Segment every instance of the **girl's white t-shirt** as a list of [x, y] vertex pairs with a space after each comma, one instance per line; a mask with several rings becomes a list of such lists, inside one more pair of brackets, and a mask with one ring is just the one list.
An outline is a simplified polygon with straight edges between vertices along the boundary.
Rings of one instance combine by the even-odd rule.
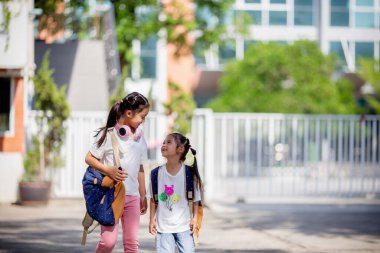
[[[147, 145], [143, 135], [137, 142], [132, 139], [124, 140], [119, 137], [115, 129], [112, 129], [115, 135], [120, 147], [120, 162], [122, 169], [127, 171], [128, 175], [127, 179], [124, 182], [126, 191], [126, 195], [135, 196], [139, 196], [139, 189], [138, 176], [140, 165], [143, 165], [147, 160]], [[115, 166], [114, 156], [111, 137], [109, 132], [107, 132], [106, 138], [100, 147], [97, 146], [97, 142], [103, 133], [99, 133], [94, 143], [90, 149], [90, 153], [104, 164], [108, 166]]]
[[[185, 169], [183, 163], [181, 168], [175, 176], [169, 174], [165, 165], [160, 167], [158, 173], [158, 206], [156, 212], [156, 227], [158, 232], [163, 233], [177, 233], [184, 232], [190, 229], [190, 212], [187, 197], [186, 199], [185, 180]], [[194, 202], [201, 200], [200, 192], [197, 186], [194, 191]], [[147, 195], [149, 199], [152, 195], [152, 188], [150, 184], [150, 190]]]

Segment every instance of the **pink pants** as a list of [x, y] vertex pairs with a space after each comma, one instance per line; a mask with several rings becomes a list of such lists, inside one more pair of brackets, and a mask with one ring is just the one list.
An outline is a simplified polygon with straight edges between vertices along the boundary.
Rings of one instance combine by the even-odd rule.
[[[140, 220], [140, 198], [137, 196], [126, 196], [125, 200], [124, 209], [121, 219], [122, 228], [123, 232], [123, 237], [124, 253], [138, 253], [138, 231]], [[101, 238], [96, 248], [96, 253], [108, 253], [112, 251], [116, 243], [118, 235], [118, 223], [113, 226], [101, 226]]]

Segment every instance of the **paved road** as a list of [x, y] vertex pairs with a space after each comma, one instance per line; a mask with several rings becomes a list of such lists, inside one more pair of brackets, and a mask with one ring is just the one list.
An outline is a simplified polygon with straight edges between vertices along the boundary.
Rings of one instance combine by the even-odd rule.
[[[211, 204], [209, 209], [205, 213], [206, 220], [202, 229], [201, 244], [197, 252], [220, 253], [228, 252], [243, 253], [251, 252], [256, 253], [345, 253], [353, 252], [358, 253], [380, 252], [380, 200], [362, 201], [302, 199], [298, 200], [256, 201], [250, 204]], [[34, 253], [57, 252], [93, 252], [98, 239], [99, 229], [90, 235], [86, 246], [81, 246], [80, 241], [82, 229], [81, 220], [85, 211], [83, 200], [54, 200], [46, 207], [23, 207], [15, 205], [0, 205], [0, 252]], [[140, 252], [154, 252], [154, 238], [147, 233], [147, 216], [143, 216], [140, 232]], [[114, 252], [123, 252], [120, 237]]]

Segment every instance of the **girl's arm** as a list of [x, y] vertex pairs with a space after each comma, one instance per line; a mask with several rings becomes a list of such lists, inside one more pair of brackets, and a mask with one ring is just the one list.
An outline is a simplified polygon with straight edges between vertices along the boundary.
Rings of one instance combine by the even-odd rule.
[[140, 212], [141, 214], [145, 214], [147, 210], [148, 207], [147, 206], [146, 192], [145, 181], [145, 175], [143, 165], [140, 165], [140, 169], [138, 175], [139, 190], [140, 198]]
[[197, 225], [197, 216], [198, 212], [199, 204], [198, 202], [194, 202], [193, 205], [193, 216], [190, 223], [190, 229], [191, 233], [194, 233], [196, 229]]
[[155, 218], [156, 210], [156, 206], [152, 197], [150, 200], [150, 216], [149, 229], [149, 233], [153, 235], [156, 235], [157, 232], [156, 227], [156, 222]]
[[85, 162], [90, 166], [101, 172], [101, 173], [110, 177], [114, 180], [117, 181], [124, 181], [127, 177], [127, 173], [123, 170], [118, 169], [117, 166], [107, 166], [99, 161], [98, 159], [91, 154], [91, 152], [87, 152], [85, 159]]

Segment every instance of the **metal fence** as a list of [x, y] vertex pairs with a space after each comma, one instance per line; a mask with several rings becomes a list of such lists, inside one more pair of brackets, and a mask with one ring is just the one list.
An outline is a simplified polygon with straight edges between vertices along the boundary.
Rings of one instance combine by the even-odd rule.
[[259, 196], [319, 196], [354, 197], [375, 196], [380, 194], [380, 116], [302, 115], [237, 113], [214, 113], [207, 111], [197, 111], [194, 117], [193, 124], [193, 137], [201, 150], [203, 175], [208, 186], [206, 196], [211, 199], [247, 199]]
[[[193, 146], [197, 149], [197, 159], [205, 184], [205, 195], [208, 200], [221, 200], [273, 196], [318, 196], [351, 197], [380, 196], [380, 116], [301, 115], [238, 113], [214, 113], [210, 110], [197, 109], [194, 114], [190, 138]], [[53, 194], [58, 197], [82, 197], [81, 181], [85, 168], [84, 157], [93, 141], [93, 131], [104, 124], [107, 112], [73, 112], [67, 123], [67, 136], [63, 151], [66, 163], [64, 168], [51, 170], [48, 175], [54, 182]], [[148, 156], [152, 164], [163, 163], [159, 148], [167, 131], [167, 118], [163, 115], [151, 112], [144, 124], [144, 135], [149, 146]], [[29, 134], [35, 133], [36, 129], [34, 121], [30, 120]], [[30, 119], [35, 118], [35, 113], [31, 113]]]

